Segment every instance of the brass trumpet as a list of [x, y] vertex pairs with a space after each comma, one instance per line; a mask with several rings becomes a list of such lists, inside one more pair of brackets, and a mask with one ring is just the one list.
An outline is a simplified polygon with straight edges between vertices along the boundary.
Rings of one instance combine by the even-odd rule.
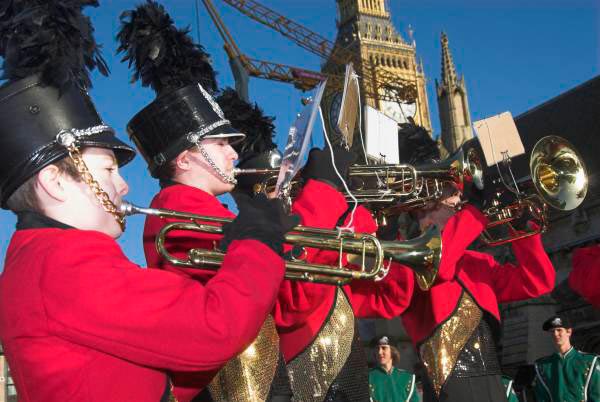
[[[387, 272], [385, 260], [397, 262], [410, 268], [415, 272], [420, 287], [431, 286], [436, 277], [441, 255], [441, 237], [438, 229], [432, 226], [419, 238], [403, 242], [382, 242], [371, 234], [352, 233], [302, 226], [297, 226], [285, 236], [286, 243], [301, 247], [310, 247], [322, 250], [339, 251], [338, 266], [310, 264], [300, 259], [286, 261], [286, 279], [338, 285], [346, 284], [353, 280], [381, 280]], [[225, 254], [218, 250], [190, 249], [186, 259], [177, 258], [168, 252], [165, 247], [166, 235], [173, 230], [187, 230], [215, 234], [223, 234], [221, 224], [229, 223], [232, 219], [212, 217], [164, 209], [142, 208], [126, 202], [122, 202], [119, 209], [124, 216], [141, 214], [163, 218], [174, 218], [182, 221], [167, 223], [160, 231], [156, 239], [157, 252], [172, 265], [190, 268], [219, 269]], [[361, 261], [360, 271], [342, 267], [342, 253], [356, 255]], [[372, 266], [366, 266], [371, 259]]]
[[[504, 186], [494, 194], [490, 204], [483, 212], [489, 218], [489, 223], [482, 235], [482, 240], [491, 246], [499, 245], [543, 232], [548, 228], [547, 213], [549, 207], [562, 211], [569, 211], [579, 206], [585, 198], [588, 186], [588, 176], [583, 160], [575, 148], [566, 140], [558, 136], [548, 136], [539, 140], [533, 148], [530, 158], [530, 174], [527, 179], [518, 184], [518, 188], [510, 188], [501, 180]], [[524, 214], [536, 223], [537, 229], [516, 230], [512, 224], [515, 219], [521, 218]], [[501, 235], [495, 234], [494, 228], [503, 228], [508, 230], [508, 235]], [[510, 203], [502, 203], [503, 194], [512, 195]]]

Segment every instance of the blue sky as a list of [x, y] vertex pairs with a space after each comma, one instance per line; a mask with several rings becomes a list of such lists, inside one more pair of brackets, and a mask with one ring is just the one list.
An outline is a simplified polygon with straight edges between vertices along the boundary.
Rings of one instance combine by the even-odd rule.
[[[399, 32], [407, 39], [408, 24], [412, 26], [417, 44], [417, 53], [424, 63], [431, 116], [435, 135], [439, 132], [434, 81], [440, 74], [440, 32], [446, 31], [458, 74], [464, 74], [467, 85], [472, 118], [476, 120], [508, 110], [517, 115], [599, 74], [600, 66], [600, 0], [591, 0], [388, 0], [392, 19]], [[115, 54], [116, 44], [114, 38], [119, 27], [119, 14], [141, 2], [130, 0], [100, 0], [101, 7], [86, 10], [95, 24], [97, 41], [103, 45], [104, 54], [113, 73], [107, 78], [95, 74], [92, 96], [104, 120], [118, 130], [122, 139], [126, 140], [125, 127], [128, 120], [155, 97], [152, 91], [130, 82], [130, 72]], [[249, 19], [218, 0], [213, 0], [243, 52], [252, 57], [312, 69], [319, 69], [322, 60], [295, 45], [275, 32]], [[162, 2], [179, 26], [190, 26], [195, 39], [200, 35], [200, 42], [211, 55], [220, 87], [233, 86], [233, 80], [221, 41], [200, 1], [200, 22], [196, 18], [196, 0], [166, 0]], [[250, 95], [267, 113], [276, 117], [277, 139], [280, 146], [285, 142], [287, 131], [300, 105], [301, 92], [286, 84], [256, 79], [250, 81]], [[332, 40], [336, 33], [336, 0], [260, 0], [264, 4]], [[143, 159], [139, 157], [121, 171], [130, 186], [129, 200], [147, 206], [159, 187], [147, 173]], [[143, 217], [131, 217], [128, 222], [128, 230], [119, 241], [130, 258], [141, 266], [145, 264], [141, 244]], [[2, 260], [16, 221], [10, 212], [2, 211], [0, 215], [0, 243]], [[322, 143], [322, 134], [317, 129], [315, 143]]]

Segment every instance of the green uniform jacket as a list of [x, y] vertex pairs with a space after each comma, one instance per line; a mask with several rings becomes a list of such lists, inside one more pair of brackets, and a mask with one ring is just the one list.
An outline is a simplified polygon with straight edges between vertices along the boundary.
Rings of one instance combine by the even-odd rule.
[[502, 376], [502, 382], [504, 386], [506, 391], [506, 395], [508, 402], [519, 402], [518, 396], [516, 394], [513, 387], [513, 379], [507, 376]]
[[409, 372], [393, 367], [390, 373], [387, 373], [381, 366], [370, 370], [369, 375], [369, 380], [371, 393], [371, 397], [374, 402], [419, 402], [419, 397], [416, 388], [415, 375]]
[[538, 402], [600, 402], [600, 362], [597, 355], [584, 353], [572, 348], [563, 356], [558, 353], [537, 360], [535, 365], [536, 373], [534, 384], [534, 390]]

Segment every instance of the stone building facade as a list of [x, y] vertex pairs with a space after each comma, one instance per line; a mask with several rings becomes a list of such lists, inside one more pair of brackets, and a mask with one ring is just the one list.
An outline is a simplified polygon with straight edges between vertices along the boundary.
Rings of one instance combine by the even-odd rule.
[[[573, 341], [578, 348], [591, 352], [600, 353], [600, 313], [568, 289], [565, 281], [571, 269], [571, 255], [575, 248], [595, 243], [600, 239], [600, 183], [597, 176], [600, 171], [600, 159], [597, 154], [600, 144], [600, 77], [596, 77], [516, 117], [515, 121], [526, 150], [527, 155], [539, 139], [548, 135], [558, 135], [567, 139], [579, 151], [588, 171], [589, 183], [587, 197], [581, 206], [572, 212], [550, 212], [550, 229], [543, 235], [543, 243], [557, 271], [557, 287], [552, 294], [529, 302], [515, 303], [503, 306], [502, 366], [508, 371], [514, 371], [517, 367], [532, 363], [535, 359], [554, 352], [549, 337], [541, 329], [542, 322], [556, 312], [567, 314], [575, 325]], [[528, 157], [516, 157], [515, 168], [521, 177], [528, 174]]]
[[[365, 88], [373, 88], [382, 71], [390, 72], [398, 76], [406, 83], [415, 87], [417, 92], [416, 101], [402, 103], [389, 101], [376, 97], [365, 97], [362, 101], [362, 105], [368, 105], [381, 111], [399, 122], [404, 122], [410, 117], [431, 132], [432, 128], [426, 86], [426, 78], [421, 64], [417, 61], [416, 42], [411, 38], [405, 40], [392, 23], [386, 0], [336, 0], [338, 8], [338, 31], [335, 44], [354, 53], [354, 67], [361, 78], [362, 94]], [[323, 101], [326, 123], [329, 132], [333, 130], [333, 118], [339, 107], [341, 93], [328, 94]], [[324, 72], [343, 75], [345, 67], [329, 60], [321, 67]], [[363, 64], [370, 64], [375, 67], [373, 76], [364, 76], [362, 69]], [[387, 89], [378, 87], [376, 93], [383, 94]]]

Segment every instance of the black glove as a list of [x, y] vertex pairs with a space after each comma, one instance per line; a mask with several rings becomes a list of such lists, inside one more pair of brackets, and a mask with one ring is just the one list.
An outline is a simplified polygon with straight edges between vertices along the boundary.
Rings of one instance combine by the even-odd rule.
[[[329, 149], [322, 150], [314, 147], [310, 152], [308, 158], [307, 163], [302, 172], [303, 179], [313, 179], [325, 182], [339, 189], [343, 189], [343, 184], [341, 180], [335, 172], [331, 159], [331, 154]], [[350, 167], [355, 161], [357, 157], [355, 153], [339, 147], [334, 147], [333, 151], [337, 169], [344, 180], [348, 181], [348, 172]]]
[[512, 220], [511, 223], [512, 227], [517, 231], [523, 232], [529, 231], [531, 228], [529, 224], [533, 217], [531, 215], [528, 211], [523, 211], [521, 215]]
[[242, 193], [239, 193], [234, 195], [239, 211], [238, 216], [230, 223], [223, 225], [223, 231], [224, 235], [219, 246], [224, 252], [233, 240], [250, 239], [254, 239], [260, 241], [269, 247], [278, 254], [282, 255], [283, 251], [284, 235], [299, 223], [299, 217], [294, 215], [287, 215], [284, 210], [282, 201], [279, 199], [268, 199], [262, 194], [252, 197]]
[[463, 190], [463, 198], [465, 198], [467, 202], [473, 206], [478, 210], [483, 212], [486, 207], [487, 202], [486, 201], [486, 197], [484, 191], [477, 188], [471, 184], [465, 184], [465, 188]]

